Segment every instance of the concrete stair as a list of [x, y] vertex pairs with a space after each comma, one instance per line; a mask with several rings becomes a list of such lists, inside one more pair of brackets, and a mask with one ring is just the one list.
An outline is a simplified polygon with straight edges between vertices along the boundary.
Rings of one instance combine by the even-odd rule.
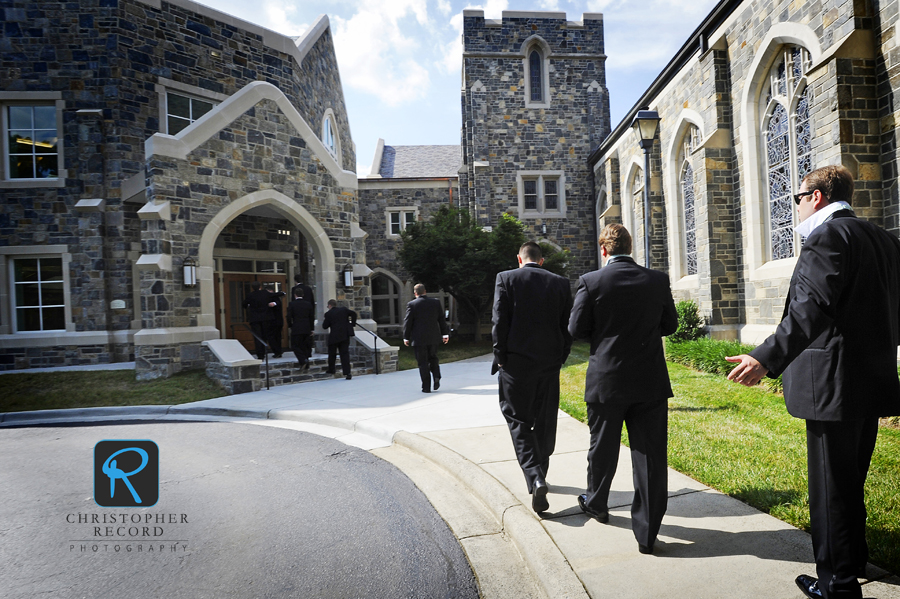
[[[326, 354], [312, 354], [309, 364], [309, 369], [304, 371], [299, 367], [295, 356], [290, 352], [285, 352], [281, 358], [269, 357], [269, 368], [270, 386], [276, 386], [323, 380], [335, 378], [344, 378], [341, 370], [340, 357], [337, 361], [335, 374], [326, 373], [328, 358]], [[373, 374], [375, 370], [360, 363], [353, 362], [351, 372], [354, 377], [360, 375]], [[260, 374], [263, 390], [266, 384], [266, 366], [264, 361], [260, 366]]]

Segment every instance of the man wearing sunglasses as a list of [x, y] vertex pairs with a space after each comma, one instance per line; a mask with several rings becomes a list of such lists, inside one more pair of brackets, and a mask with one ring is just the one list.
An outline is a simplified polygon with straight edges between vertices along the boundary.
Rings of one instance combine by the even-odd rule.
[[900, 240], [882, 229], [855, 216], [849, 204], [853, 190], [853, 177], [844, 167], [827, 166], [806, 175], [794, 200], [798, 207], [800, 223], [795, 229], [806, 239], [792, 276], [782, 320], [775, 332], [749, 354], [725, 358], [738, 363], [727, 378], [751, 387], [765, 376], [775, 377], [783, 373], [784, 395], [789, 414], [806, 420], [811, 532], [818, 579], [805, 575], [797, 576], [796, 583], [807, 597], [862, 599], [862, 591], [857, 576], [863, 576], [868, 559], [865, 529], [864, 486], [877, 436], [879, 417], [900, 414], [900, 383], [897, 372], [897, 348], [900, 343]]

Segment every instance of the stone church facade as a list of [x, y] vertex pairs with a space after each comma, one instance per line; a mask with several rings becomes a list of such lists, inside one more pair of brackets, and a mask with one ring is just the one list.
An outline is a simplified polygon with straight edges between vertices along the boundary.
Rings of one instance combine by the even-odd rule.
[[[802, 241], [793, 229], [798, 219], [790, 194], [796, 193], [803, 175], [820, 166], [842, 163], [853, 173], [857, 185], [852, 204], [857, 215], [900, 234], [900, 195], [897, 184], [897, 67], [897, 2], [720, 1], [625, 118], [589, 157], [595, 180], [597, 226], [622, 221], [635, 236], [635, 257], [643, 263], [643, 189], [648, 183], [651, 202], [651, 266], [669, 273], [676, 298], [696, 300], [713, 336], [757, 344], [777, 326]], [[644, 158], [630, 127], [636, 111], [643, 106], [658, 112], [661, 120], [651, 155], [649, 177], [644, 174]]]
[[304, 36], [295, 41], [188, 0], [94, 0], [73, 5], [51, 0], [14, 0], [3, 5], [4, 36], [0, 66], [0, 109], [4, 143], [0, 182], [0, 369], [135, 361], [138, 378], [152, 378], [203, 365], [201, 342], [222, 337], [250, 338], [238, 324], [245, 320], [239, 303], [253, 279], [288, 289], [298, 273], [315, 289], [320, 322], [327, 300], [334, 297], [360, 313], [363, 324], [371, 319], [364, 234], [359, 224], [355, 155], [328, 19], [323, 15]]

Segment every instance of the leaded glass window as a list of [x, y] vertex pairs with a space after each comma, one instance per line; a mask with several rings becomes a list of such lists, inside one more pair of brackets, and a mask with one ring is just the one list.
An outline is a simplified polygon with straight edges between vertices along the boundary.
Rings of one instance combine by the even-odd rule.
[[795, 225], [795, 212], [791, 196], [798, 189], [803, 177], [813, 169], [812, 144], [812, 129], [810, 120], [811, 90], [806, 84], [805, 76], [809, 63], [809, 53], [801, 47], [785, 47], [778, 56], [769, 73], [768, 83], [763, 96], [765, 100], [762, 136], [765, 144], [766, 168], [768, 186], [767, 211], [771, 260], [793, 257], [798, 247], [798, 240], [793, 229]]
[[542, 58], [539, 51], [533, 50], [529, 56], [529, 72], [530, 94], [531, 101], [540, 102], [543, 100], [542, 84]]
[[635, 258], [639, 261], [643, 260], [643, 200], [644, 178], [642, 169], [637, 169], [634, 174], [632, 181], [632, 208], [633, 222], [632, 229], [634, 244]]
[[692, 275], [697, 274], [698, 270], [697, 257], [697, 246], [695, 212], [695, 205], [694, 182], [693, 170], [690, 162], [686, 160], [682, 169], [681, 188], [683, 201], [684, 219], [685, 243], [685, 257], [686, 275]]

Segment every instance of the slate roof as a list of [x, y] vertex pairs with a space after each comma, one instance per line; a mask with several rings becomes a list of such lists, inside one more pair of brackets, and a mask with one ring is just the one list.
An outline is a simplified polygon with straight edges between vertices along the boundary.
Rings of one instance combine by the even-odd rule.
[[379, 173], [382, 178], [429, 178], [458, 177], [458, 170], [461, 165], [459, 145], [385, 146], [383, 152]]

